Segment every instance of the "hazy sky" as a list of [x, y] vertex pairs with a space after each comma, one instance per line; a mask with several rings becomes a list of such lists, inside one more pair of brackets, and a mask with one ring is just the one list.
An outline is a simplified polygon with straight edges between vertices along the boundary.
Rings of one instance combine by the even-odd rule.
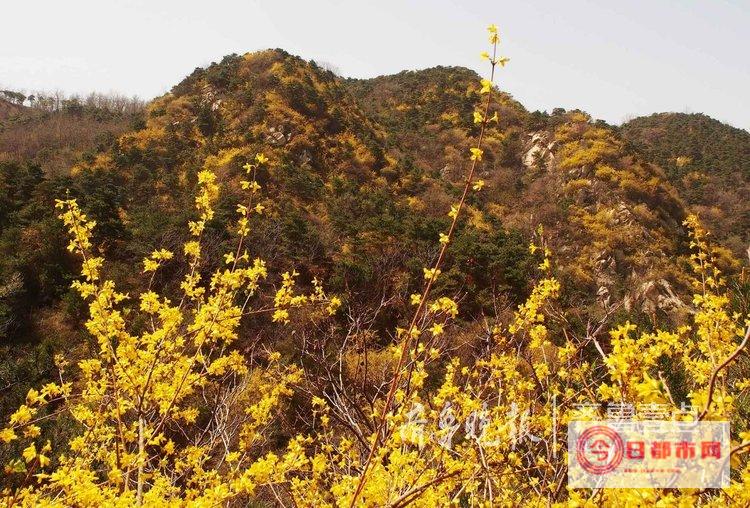
[[734, 125], [750, 130], [750, 0], [619, 0], [505, 0], [462, 2], [443, 0], [412, 2], [377, 1], [141, 0], [44, 1], [3, 3], [0, 37], [0, 85], [29, 90], [62, 90], [66, 92], [115, 91], [148, 99], [165, 92], [195, 68], [228, 55], [277, 46], [305, 58], [331, 63], [345, 76], [366, 77], [439, 65], [461, 65], [485, 72], [477, 54], [485, 48], [485, 26], [493, 21], [500, 27], [504, 53], [512, 60], [500, 75], [500, 85], [530, 109], [580, 108], [615, 124], [626, 118], [661, 111], [703, 112]]

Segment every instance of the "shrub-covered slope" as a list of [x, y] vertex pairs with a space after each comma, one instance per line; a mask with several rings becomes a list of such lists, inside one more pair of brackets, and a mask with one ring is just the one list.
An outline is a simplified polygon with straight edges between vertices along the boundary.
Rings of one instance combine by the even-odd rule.
[[[3, 132], [34, 132], [57, 121], [76, 139], [43, 142], [0, 162], [2, 279], [0, 332], [18, 346], [5, 347], [1, 379], [22, 394], [25, 383], [44, 376], [52, 362], [49, 352], [84, 347], [87, 339], [80, 332], [81, 302], [68, 288], [74, 272], [52, 205], [56, 197], [73, 196], [97, 223], [95, 239], [110, 259], [106, 273], [127, 290], [143, 283], [131, 270], [146, 254], [163, 247], [179, 253], [192, 212], [198, 171], [207, 167], [218, 175], [223, 197], [205, 234], [212, 248], [204, 252], [206, 272], [222, 264], [246, 163], [262, 151], [271, 161], [256, 177], [263, 187], [263, 220], [254, 220], [250, 255], [263, 255], [274, 274], [295, 268], [303, 285], [317, 278], [343, 297], [350, 316], [368, 314], [371, 344], [387, 344], [409, 308], [409, 295], [422, 283], [422, 270], [437, 254], [436, 239], [451, 221], [446, 214], [462, 189], [468, 150], [479, 131], [471, 116], [480, 98], [478, 75], [464, 68], [440, 67], [365, 80], [346, 80], [279, 49], [250, 54], [226, 56], [221, 62], [196, 70], [165, 95], [151, 102], [142, 117], [83, 110], [6, 118]], [[528, 295], [536, 262], [527, 245], [542, 235], [553, 251], [563, 286], [567, 318], [576, 324], [579, 315], [608, 316], [624, 311], [650, 325], [659, 320], [680, 321], [689, 310], [683, 197], [660, 166], [665, 163], [622, 137], [618, 129], [594, 122], [582, 112], [529, 113], [508, 94], [498, 94], [491, 108], [499, 113], [485, 134], [485, 154], [477, 170], [485, 188], [469, 197], [466, 212], [444, 264], [437, 290], [461, 300], [461, 317], [468, 326], [479, 326], [482, 316], [507, 313]], [[268, 332], [261, 317], [242, 333], [247, 341], [266, 340], [294, 355], [295, 337]], [[168, 288], [180, 280], [176, 265], [161, 272], [157, 282]], [[47, 144], [54, 154], [64, 152], [72, 164], [64, 171], [44, 153]], [[20, 349], [36, 360], [28, 365], [14, 361]], [[737, 265], [727, 253], [721, 263], [730, 275]]]
[[750, 188], [750, 132], [727, 125], [702, 114], [659, 113], [650, 116], [633, 119], [622, 126], [622, 134], [645, 157], [661, 166], [684, 199], [701, 218], [715, 235], [738, 255], [742, 255], [750, 242], [750, 206], [747, 199]]

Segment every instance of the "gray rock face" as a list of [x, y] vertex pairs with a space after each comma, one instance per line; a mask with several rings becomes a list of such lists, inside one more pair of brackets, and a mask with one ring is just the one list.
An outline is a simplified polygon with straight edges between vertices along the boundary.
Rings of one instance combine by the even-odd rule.
[[554, 161], [554, 156], [553, 152], [556, 142], [550, 139], [550, 135], [544, 131], [532, 133], [526, 146], [522, 157], [522, 161], [525, 167], [529, 169], [536, 168], [544, 168]]
[[202, 104], [209, 106], [211, 111], [216, 111], [220, 108], [222, 103], [222, 99], [217, 98], [217, 94], [211, 85], [206, 84], [202, 89], [202, 93], [201, 100]]
[[299, 164], [303, 166], [309, 163], [312, 159], [312, 157], [308, 150], [304, 149], [302, 152], [299, 156]]
[[663, 279], [658, 279], [644, 282], [630, 295], [626, 296], [624, 300], [624, 307], [627, 312], [636, 306], [639, 306], [641, 311], [648, 314], [653, 314], [658, 310], [669, 313], [685, 309], [687, 306], [675, 293], [669, 282]]

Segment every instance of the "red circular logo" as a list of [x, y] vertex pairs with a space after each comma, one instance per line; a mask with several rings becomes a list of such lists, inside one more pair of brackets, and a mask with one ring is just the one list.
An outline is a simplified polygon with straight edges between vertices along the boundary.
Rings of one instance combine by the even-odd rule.
[[621, 462], [623, 458], [624, 448], [623, 442], [619, 434], [609, 427], [600, 425], [588, 428], [578, 437], [576, 454], [577, 460], [583, 469], [589, 473], [597, 475], [605, 474], [615, 469]]

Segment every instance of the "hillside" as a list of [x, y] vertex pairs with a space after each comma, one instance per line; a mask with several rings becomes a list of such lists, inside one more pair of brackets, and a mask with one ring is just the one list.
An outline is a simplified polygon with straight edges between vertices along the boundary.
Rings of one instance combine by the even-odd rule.
[[87, 98], [57, 99], [57, 103], [45, 102], [41, 96], [31, 108], [0, 100], [0, 162], [32, 163], [44, 166], [47, 174], [63, 175], [68, 173], [72, 165], [82, 156], [88, 157], [107, 148], [115, 138], [138, 122], [142, 106], [138, 101], [93, 94]]
[[5, 121], [23, 116], [26, 113], [27, 109], [22, 106], [8, 101], [0, 98], [0, 122]]
[[736, 174], [745, 179], [750, 178], [750, 132], [726, 124], [702, 114], [668, 113], [657, 113], [650, 116], [636, 118], [627, 122], [622, 125], [622, 134], [666, 170], [670, 176], [674, 174], [681, 176], [691, 171], [697, 170], [712, 174], [727, 175]]
[[[422, 267], [435, 255], [433, 239], [449, 223], [444, 211], [459, 191], [466, 168], [464, 151], [478, 131], [470, 117], [479, 97], [478, 76], [469, 69], [442, 67], [363, 80], [346, 80], [279, 49], [244, 55], [233, 55], [191, 74], [166, 95], [153, 101], [138, 125], [127, 115], [84, 109], [41, 113], [6, 123], [0, 139], [6, 158], [3, 218], [4, 279], [9, 291], [3, 301], [10, 319], [3, 329], [12, 336], [29, 337], [42, 319], [58, 323], [60, 341], [71, 342], [64, 330], [77, 319], [67, 286], [68, 268], [60, 260], [61, 231], [47, 203], [66, 193], [77, 198], [98, 224], [98, 240], [113, 257], [110, 271], [125, 288], [138, 283], [118, 276], [153, 249], [175, 248], [186, 238], [177, 233], [188, 218], [197, 172], [204, 166], [216, 170], [225, 195], [209, 232], [216, 242], [206, 266], [216, 267], [228, 237], [226, 222], [240, 189], [241, 167], [258, 151], [268, 154], [274, 170], [257, 175], [266, 192], [264, 220], [257, 220], [253, 252], [264, 255], [278, 273], [294, 267], [307, 284], [316, 276], [334, 291], [345, 292], [351, 310], [376, 309], [372, 325], [380, 334], [376, 340], [384, 344], [408, 305], [407, 296], [420, 284]], [[478, 170], [486, 188], [469, 202], [468, 220], [460, 225], [455, 247], [448, 256], [439, 290], [461, 296], [464, 319], [498, 311], [498, 297], [513, 307], [528, 294], [533, 261], [526, 248], [540, 224], [556, 256], [569, 309], [603, 314], [638, 311], [645, 322], [680, 319], [688, 299], [685, 266], [672, 261], [687, 253], [682, 198], [659, 168], [647, 162], [652, 155], [629, 152], [616, 129], [592, 123], [583, 112], [529, 113], [508, 94], [499, 93], [491, 105], [500, 115], [486, 133], [486, 155]], [[24, 147], [8, 148], [23, 133]], [[71, 161], [70, 171], [61, 170], [60, 161]], [[727, 259], [723, 266], [731, 271], [735, 265]], [[48, 138], [41, 132], [56, 132], [58, 137]]]
[[668, 177], [683, 198], [720, 240], [733, 250], [738, 256], [742, 256], [750, 241], [750, 208], [747, 198], [750, 187], [750, 133], [722, 123], [702, 114], [660, 113], [646, 117], [636, 118], [624, 124], [621, 129], [623, 135], [643, 156], [664, 168]]
[[[409, 308], [408, 297], [422, 280], [422, 268], [435, 255], [434, 238], [450, 222], [445, 211], [460, 187], [405, 161], [388, 145], [386, 127], [363, 111], [338, 77], [279, 49], [240, 56], [232, 55], [204, 69], [199, 69], [148, 106], [144, 122], [102, 146], [90, 146], [83, 138], [72, 168], [63, 174], [35, 159], [5, 164], [2, 248], [5, 258], [3, 265], [3, 333], [32, 351], [28, 356], [36, 359], [31, 366], [13, 365], [18, 348], [6, 348], [4, 381], [22, 391], [27, 382], [45, 374], [50, 367], [51, 357], [38, 358], [37, 351], [78, 348], [84, 337], [73, 331], [82, 318], [79, 300], [69, 288], [71, 258], [65, 254], [63, 234], [50, 203], [66, 194], [78, 198], [82, 206], [97, 223], [96, 240], [111, 257], [108, 272], [122, 287], [137, 290], [140, 278], [126, 275], [147, 253], [160, 248], [177, 249], [185, 240], [184, 227], [190, 217], [197, 173], [204, 166], [216, 170], [223, 193], [216, 217], [206, 233], [214, 247], [205, 254], [206, 271], [220, 265], [229, 237], [228, 223], [241, 190], [242, 166], [261, 151], [271, 159], [273, 169], [256, 175], [264, 190], [264, 216], [253, 222], [255, 237], [250, 253], [264, 256], [275, 274], [295, 268], [306, 286], [317, 276], [333, 291], [345, 293], [350, 312], [369, 312], [374, 344], [387, 344], [402, 312]], [[441, 290], [462, 295], [464, 314], [467, 318], [493, 309], [496, 291], [517, 303], [529, 292], [527, 277], [533, 265], [521, 232], [505, 230], [495, 217], [484, 218], [477, 212], [483, 231], [461, 225], [454, 252], [448, 258]], [[261, 332], [264, 342], [292, 352], [295, 344], [287, 335], [266, 335], [267, 321], [260, 318], [243, 334], [250, 337]], [[54, 328], [55, 334], [39, 333]]]
[[[530, 237], [538, 225], [544, 225], [565, 277], [570, 277], [568, 301], [577, 309], [592, 305], [604, 309], [622, 306], [641, 309], [648, 315], [680, 313], [685, 308], [676, 295], [688, 289], [680, 266], [666, 260], [685, 253], [684, 232], [681, 225], [686, 213], [681, 197], [660, 168], [650, 162], [650, 156], [629, 150], [617, 129], [593, 123], [584, 112], [558, 110], [552, 115], [528, 112], [508, 94], [499, 93], [492, 107], [499, 113], [496, 136], [489, 139], [491, 157], [482, 167], [482, 177], [488, 181], [476, 211]], [[469, 69], [440, 67], [365, 80], [348, 80], [346, 84], [365, 109], [386, 127], [392, 152], [410, 154], [406, 162], [420, 168], [426, 174], [445, 181], [460, 181], [465, 170], [459, 147], [478, 133], [471, 121], [471, 94], [479, 77]]]
[[[493, 90], [468, 68], [440, 67], [368, 79], [346, 79], [280, 49], [229, 56], [196, 71], [144, 107], [110, 109], [72, 101], [54, 111], [32, 111], [9, 104], [0, 113], [0, 382], [4, 389], [0, 412], [3, 422], [29, 397], [29, 388], [61, 377], [66, 367], [98, 387], [86, 393], [108, 421], [107, 431], [93, 437], [128, 451], [111, 468], [133, 484], [118, 462], [143, 454], [138, 483], [154, 471], [199, 479], [185, 488], [197, 496], [216, 470], [259, 456], [257, 478], [234, 481], [248, 491], [237, 501], [273, 506], [278, 483], [286, 496], [320, 487], [322, 498], [334, 491], [316, 474], [327, 466], [361, 471], [369, 442], [379, 443], [378, 416], [401, 350], [409, 374], [393, 401], [420, 401], [413, 394], [465, 397], [464, 417], [481, 406], [479, 396], [494, 397], [498, 416], [522, 399], [539, 432], [550, 432], [547, 411], [559, 395], [564, 412], [598, 393], [606, 400], [705, 401], [684, 373], [694, 367], [705, 385], [712, 366], [698, 340], [708, 336], [711, 354], [724, 356], [744, 329], [732, 322], [725, 307], [747, 314], [750, 292], [743, 269], [750, 215], [745, 199], [750, 172], [747, 134], [700, 115], [653, 115], [614, 128], [579, 111], [530, 112], [509, 94]], [[61, 444], [96, 417], [88, 410], [45, 422], [36, 434]], [[549, 449], [547, 458], [513, 481], [546, 481], [550, 499], [563, 499]], [[398, 475], [398, 461], [422, 461], [412, 443], [401, 436], [377, 475]], [[695, 270], [702, 270], [704, 292], [724, 286], [704, 279], [721, 271], [733, 287], [728, 298], [695, 299]], [[302, 459], [313, 441], [293, 436], [317, 433], [321, 427], [329, 440], [314, 460]], [[716, 232], [717, 243], [705, 244], [699, 228], [685, 226], [692, 209]], [[290, 481], [276, 472], [309, 466], [312, 472]], [[110, 404], [120, 391], [135, 392], [138, 403]], [[199, 461], [189, 454], [208, 442], [216, 454]], [[515, 467], [507, 446], [492, 467]], [[135, 441], [147, 418], [159, 434]], [[63, 226], [54, 207], [55, 199], [76, 199], [57, 205], [68, 211]], [[348, 474], [336, 488], [351, 493], [354, 487]], [[696, 244], [707, 252], [705, 267], [694, 255]], [[74, 285], [84, 253], [84, 284]], [[520, 503], [518, 485], [508, 488], [508, 498]], [[467, 196], [458, 220], [448, 213]], [[132, 381], [123, 364], [144, 370]], [[24, 448], [0, 451], [4, 463]], [[487, 96], [489, 119], [476, 114]], [[269, 458], [290, 449], [282, 465]], [[483, 153], [471, 152], [481, 131]], [[144, 449], [169, 451], [152, 460]], [[105, 362], [76, 363], [95, 354]], [[220, 452], [241, 443], [237, 456]], [[147, 388], [153, 375], [161, 385], [150, 392]], [[186, 378], [194, 386], [178, 398]], [[405, 402], [393, 418], [404, 421]], [[132, 422], [121, 430], [121, 412]], [[472, 164], [477, 178], [465, 183]], [[238, 287], [250, 289], [243, 302]]]

